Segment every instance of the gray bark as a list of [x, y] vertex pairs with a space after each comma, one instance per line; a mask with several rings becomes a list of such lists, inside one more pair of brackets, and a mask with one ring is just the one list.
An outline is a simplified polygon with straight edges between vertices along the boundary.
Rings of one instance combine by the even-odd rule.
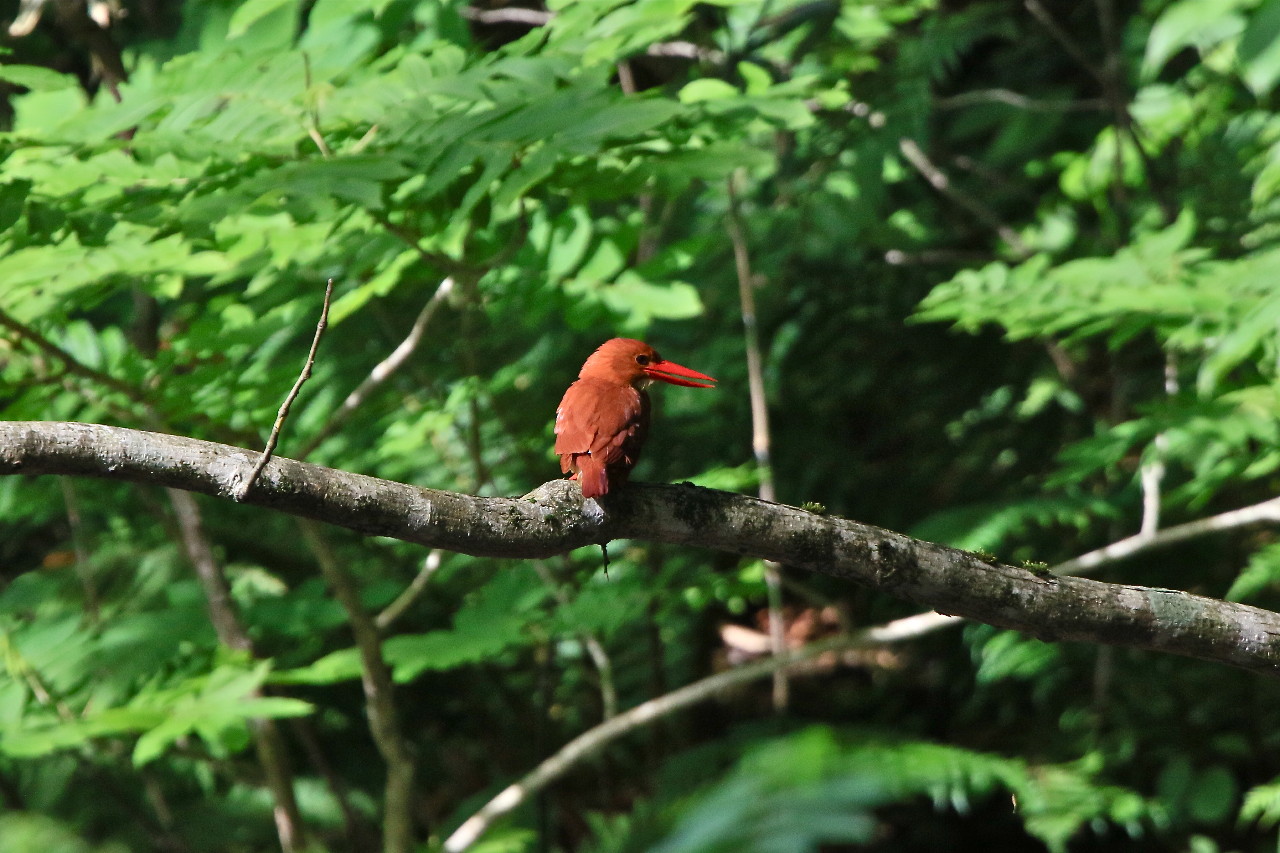
[[[479, 556], [535, 559], [618, 538], [632, 538], [720, 550], [841, 577], [937, 610], [1020, 631], [1048, 640], [1071, 640], [1165, 651], [1271, 674], [1280, 673], [1280, 613], [1175, 591], [1051, 575], [985, 561], [979, 556], [871, 526], [740, 495], [691, 486], [634, 484], [597, 501], [584, 501], [575, 483], [554, 480], [519, 498], [485, 498], [423, 488], [274, 457], [244, 502], [368, 533]], [[231, 499], [258, 459], [258, 452], [194, 439], [99, 425], [46, 422], [0, 422], [0, 475], [80, 475], [164, 486]]]

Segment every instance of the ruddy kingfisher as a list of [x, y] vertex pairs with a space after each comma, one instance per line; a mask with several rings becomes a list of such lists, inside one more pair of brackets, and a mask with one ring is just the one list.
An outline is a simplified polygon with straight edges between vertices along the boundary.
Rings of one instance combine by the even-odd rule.
[[595, 498], [626, 482], [647, 436], [650, 418], [650, 400], [645, 389], [655, 380], [688, 387], [713, 388], [716, 379], [662, 358], [650, 345], [638, 340], [615, 337], [601, 345], [585, 362], [576, 381], [569, 386], [557, 410], [554, 431], [556, 436], [555, 451], [560, 456], [562, 471], [579, 480], [584, 498]]

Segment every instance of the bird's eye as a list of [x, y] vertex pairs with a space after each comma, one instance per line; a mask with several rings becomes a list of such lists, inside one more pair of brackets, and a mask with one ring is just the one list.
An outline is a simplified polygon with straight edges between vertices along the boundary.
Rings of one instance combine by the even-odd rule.
[[635, 357], [635, 360], [639, 365], [644, 366], [648, 365], [650, 362], [650, 357], [644, 354], [640, 354]]

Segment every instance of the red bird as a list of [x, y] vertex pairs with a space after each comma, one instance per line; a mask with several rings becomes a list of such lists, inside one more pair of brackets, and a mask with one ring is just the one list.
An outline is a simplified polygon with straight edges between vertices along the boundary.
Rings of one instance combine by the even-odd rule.
[[662, 358], [652, 347], [639, 340], [616, 338], [605, 342], [585, 362], [576, 381], [568, 388], [557, 410], [554, 431], [556, 435], [555, 452], [560, 455], [562, 471], [580, 481], [584, 497], [593, 498], [606, 494], [611, 487], [623, 484], [637, 461], [648, 431], [650, 416], [650, 401], [645, 389], [655, 380], [688, 387], [711, 388], [716, 379]]

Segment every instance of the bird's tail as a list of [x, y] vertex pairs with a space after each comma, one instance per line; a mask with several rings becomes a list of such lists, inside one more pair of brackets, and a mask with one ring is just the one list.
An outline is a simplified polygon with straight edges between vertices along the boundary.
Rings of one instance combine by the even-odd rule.
[[584, 498], [594, 498], [599, 497], [607, 493], [609, 488], [608, 474], [605, 465], [587, 453], [576, 458], [579, 471], [578, 476]]

